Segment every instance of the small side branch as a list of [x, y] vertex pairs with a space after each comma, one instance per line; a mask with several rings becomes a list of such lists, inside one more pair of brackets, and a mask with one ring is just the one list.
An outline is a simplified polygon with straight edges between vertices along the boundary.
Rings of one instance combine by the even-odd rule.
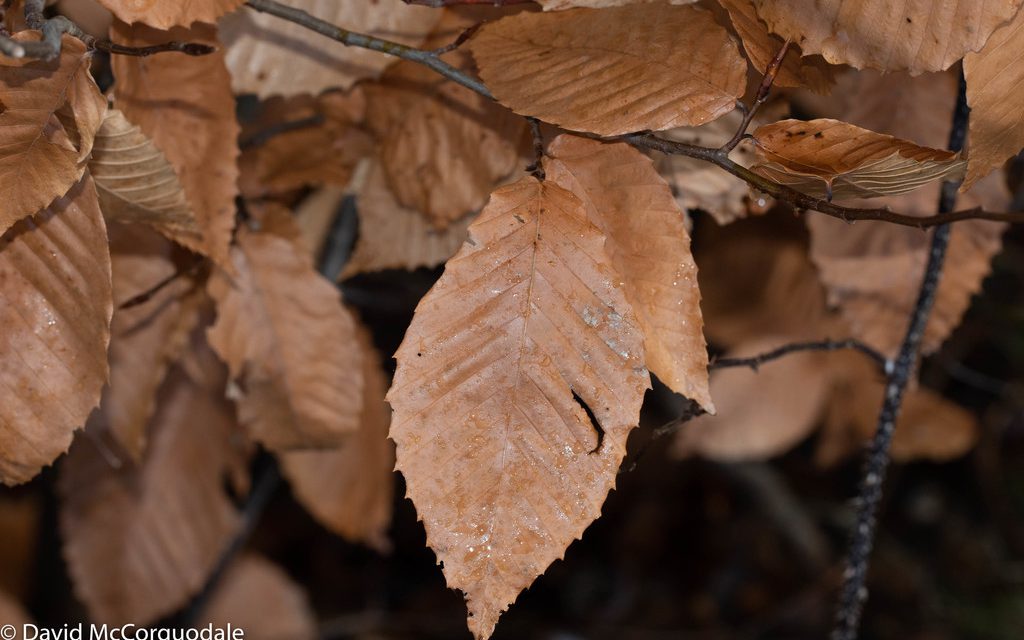
[[755, 371], [763, 364], [793, 353], [809, 351], [831, 351], [849, 349], [859, 351], [875, 362], [884, 373], [892, 368], [892, 363], [879, 352], [868, 345], [855, 339], [827, 340], [792, 343], [749, 358], [722, 358], [712, 361], [709, 365], [709, 369], [715, 369], [735, 367], [748, 367]]
[[776, 77], [783, 63], [791, 42], [787, 39], [775, 56], [769, 63], [764, 74], [753, 103], [746, 111], [739, 127], [731, 139], [718, 150], [720, 155], [727, 156], [739, 143], [745, 136], [750, 124], [760, 107], [766, 102]]

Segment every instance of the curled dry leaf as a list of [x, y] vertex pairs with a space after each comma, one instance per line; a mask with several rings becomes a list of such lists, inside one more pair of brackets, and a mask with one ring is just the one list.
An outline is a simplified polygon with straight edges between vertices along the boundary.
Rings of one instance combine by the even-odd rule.
[[342, 306], [338, 289], [314, 270], [310, 260], [288, 239], [269, 233], [260, 233], [241, 229], [232, 256], [236, 277], [219, 270], [212, 275], [207, 289], [217, 304], [217, 322], [207, 333], [212, 348], [229, 366], [241, 420], [255, 439], [274, 450], [338, 445], [346, 435], [358, 429], [363, 393], [362, 356], [355, 336], [356, 324], [349, 311]]
[[978, 180], [1019, 152], [1024, 145], [1024, 117], [1014, 96], [1024, 81], [1024, 11], [1020, 11], [1012, 22], [995, 31], [981, 50], [964, 58], [963, 68], [967, 84], [967, 96], [971, 111], [969, 131], [968, 167], [962, 190], [967, 190]]
[[670, 389], [698, 402], [705, 410], [714, 413], [714, 405], [708, 390], [708, 357], [704, 338], [696, 266], [692, 257], [684, 213], [678, 206], [668, 186], [654, 168], [651, 160], [625, 143], [607, 144], [571, 135], [561, 135], [550, 144], [544, 166], [548, 179], [570, 191], [584, 202], [590, 220], [606, 237], [605, 248], [621, 280], [620, 285], [634, 310], [643, 333], [647, 367]]
[[8, 485], [26, 482], [68, 448], [74, 430], [82, 426], [98, 401], [108, 374], [107, 356], [112, 310], [111, 271], [106, 232], [92, 180], [86, 175], [78, 184], [44, 210], [17, 223], [0, 238], [0, 343], [0, 387], [10, 390], [0, 410], [0, 481]]
[[165, 30], [177, 27], [188, 27], [195, 22], [213, 23], [220, 17], [241, 7], [246, 0], [142, 0], [97, 0], [121, 21], [128, 23], [143, 23], [152, 27]]
[[836, 120], [822, 119], [803, 121], [789, 119], [761, 126], [752, 135], [762, 161], [753, 166], [752, 170], [774, 181], [819, 198], [839, 199], [856, 197], [865, 198], [906, 193], [928, 183], [942, 179], [956, 180], [963, 175], [966, 164], [956, 153], [925, 147]]
[[[299, 25], [262, 12], [248, 11], [226, 16], [220, 23], [222, 38], [227, 48], [227, 65], [231, 72], [232, 86], [237, 93], [254, 93], [262, 97], [273, 95], [317, 94], [329, 88], [348, 89], [359, 80], [377, 78], [395, 59], [377, 52], [321, 40]], [[415, 47], [423, 42], [439, 18], [439, 12], [423, 7], [410, 6], [400, 0], [381, 0], [354, 2], [339, 2], [335, 0], [292, 0], [288, 5], [351, 31], [378, 37]]]
[[388, 186], [382, 168], [378, 162], [373, 161], [369, 168], [367, 177], [357, 195], [357, 207], [360, 221], [359, 236], [351, 257], [341, 275], [342, 279], [362, 273], [390, 269], [413, 269], [424, 266], [432, 267], [443, 263], [457, 251], [468, 235], [467, 228], [475, 215], [471, 214], [453, 222], [441, 230], [434, 227], [422, 213], [399, 204]]
[[120, 110], [112, 109], [107, 113], [97, 134], [89, 167], [97, 186], [101, 207], [107, 219], [112, 221], [148, 224], [169, 238], [193, 250], [203, 251], [203, 237], [197, 222], [186, 200], [185, 193], [174, 169], [163, 154], [139, 128], [129, 122]]
[[730, 35], [714, 19], [710, 13], [697, 7], [646, 4], [597, 10], [583, 9], [551, 13], [522, 13], [485, 25], [468, 43], [485, 82], [500, 102], [517, 112], [570, 129], [611, 136], [642, 130], [659, 130], [704, 124], [732, 110], [745, 89], [746, 65]]
[[245, 637], [251, 640], [314, 640], [319, 637], [316, 620], [304, 590], [290, 578], [284, 570], [261, 556], [245, 555], [232, 563], [204, 609], [198, 616], [200, 629], [211, 623], [216, 628], [232, 627], [245, 630]]
[[[499, 182], [514, 170], [519, 159], [519, 144], [525, 132], [526, 122], [500, 105], [448, 80], [439, 80], [434, 72], [413, 62], [402, 61], [386, 73], [379, 83], [366, 87], [369, 103], [367, 123], [380, 143], [379, 157], [392, 191], [401, 205], [422, 212], [437, 228], [443, 228], [480, 209]], [[475, 24], [474, 17], [483, 18], [477, 13], [447, 12], [424, 47], [440, 47], [450, 43], [457, 35]], [[443, 58], [457, 68], [471, 69], [472, 61], [468, 53], [460, 48]]]
[[[16, 59], [0, 56], [0, 203], [0, 233], [4, 232], [20, 219], [35, 214], [69, 191], [82, 178], [94, 135], [107, 104], [89, 73], [91, 54], [79, 39], [66, 35], [62, 38], [62, 54], [54, 60]], [[40, 39], [38, 32], [20, 32], [14, 38], [20, 41], [36, 41]]]
[[394, 410], [391, 435], [397, 444], [398, 464], [448, 582], [466, 593], [470, 630], [480, 639], [490, 635], [501, 612], [597, 517], [623, 457], [627, 435], [638, 422], [639, 408], [650, 378], [644, 368], [642, 335], [604, 249], [602, 233], [588, 221], [584, 203], [560, 187], [528, 177], [497, 190], [470, 229], [470, 239], [449, 262], [440, 280], [422, 300], [396, 356], [398, 367], [388, 398]]
[[[239, 153], [237, 145], [239, 130], [235, 115], [235, 100], [230, 88], [222, 50], [195, 58], [172, 53], [147, 57], [113, 56], [111, 63], [116, 80], [114, 92], [116, 104], [128, 120], [137, 125], [164, 155], [174, 168], [184, 189], [186, 198], [202, 232], [206, 255], [222, 266], [228, 263], [228, 247], [234, 225], [238, 172], [236, 164]], [[217, 44], [214, 26], [196, 23], [190, 29], [178, 28], [166, 31], [115, 21], [110, 37], [117, 43], [132, 46], [147, 46], [175, 40]]]
[[[783, 46], [785, 40], [776, 35], [769, 33], [767, 26], [758, 16], [752, 0], [719, 0], [720, 4], [726, 9], [748, 57], [757, 71], [763, 74], [770, 63]], [[798, 46], [792, 43], [791, 50], [786, 55], [774, 81], [774, 86], [787, 87], [806, 87], [817, 93], [828, 93], [834, 83], [833, 68], [822, 57], [817, 55], [804, 57]]]
[[907, 0], [903, 2], [888, 0], [818, 0], [811, 4], [804, 0], [753, 0], [760, 17], [766, 21], [771, 32], [799, 43], [805, 54], [822, 54], [827, 61], [834, 64], [844, 63], [860, 69], [867, 67], [884, 71], [908, 70], [913, 73], [944, 70], [969, 52], [980, 50], [994, 30], [1012, 17], [1021, 5], [1021, 0]]
[[64, 553], [77, 597], [85, 604], [91, 618], [99, 623], [145, 625], [183, 606], [205, 584], [207, 577], [240, 524], [239, 514], [225, 491], [225, 479], [244, 463], [241, 454], [232, 444], [233, 422], [231, 408], [179, 374], [172, 374], [163, 388], [158, 409], [150, 424], [151, 441], [142, 463], [113, 468], [106, 452], [99, 448], [104, 424], [90, 424], [91, 438], [80, 438], [61, 467], [59, 486], [62, 502], [59, 514], [64, 543]]
[[361, 327], [357, 335], [363, 354], [364, 396], [358, 431], [336, 449], [286, 452], [280, 454], [282, 469], [291, 486], [296, 499], [327, 529], [353, 542], [363, 542], [383, 552], [389, 548], [386, 532], [391, 520], [394, 485], [394, 447], [388, 439], [391, 411], [384, 398], [388, 383], [367, 331]]

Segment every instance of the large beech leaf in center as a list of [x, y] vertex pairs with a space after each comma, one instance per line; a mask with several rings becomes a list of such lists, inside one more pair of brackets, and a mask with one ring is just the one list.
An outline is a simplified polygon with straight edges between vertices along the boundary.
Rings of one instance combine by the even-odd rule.
[[391, 435], [398, 445], [398, 464], [450, 586], [464, 590], [470, 614], [469, 627], [478, 638], [489, 636], [500, 614], [598, 515], [624, 454], [627, 434], [638, 423], [639, 409], [650, 378], [644, 366], [643, 340], [634, 313], [620, 289], [600, 231], [589, 222], [584, 204], [564, 188], [529, 177], [495, 191], [470, 230], [470, 239], [447, 265], [444, 275], [421, 302], [397, 355], [398, 367], [388, 399], [394, 410]]

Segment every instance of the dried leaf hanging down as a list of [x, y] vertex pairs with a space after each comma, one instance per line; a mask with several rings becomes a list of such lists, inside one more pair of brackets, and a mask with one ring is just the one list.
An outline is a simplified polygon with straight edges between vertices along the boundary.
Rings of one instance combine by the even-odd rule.
[[544, 166], [548, 179], [570, 191], [584, 202], [590, 220], [606, 237], [605, 248], [621, 280], [621, 286], [636, 314], [644, 339], [647, 367], [670, 389], [698, 402], [706, 410], [713, 413], [714, 407], [708, 388], [708, 357], [704, 338], [696, 266], [690, 252], [690, 238], [686, 229], [685, 214], [678, 206], [668, 186], [654, 168], [651, 160], [625, 143], [607, 144], [571, 135], [561, 135], [550, 144]]
[[297, 500], [327, 529], [353, 542], [362, 542], [383, 552], [389, 548], [386, 532], [390, 523], [394, 488], [394, 448], [388, 439], [391, 411], [384, 399], [388, 384], [378, 356], [365, 329], [359, 328], [358, 339], [363, 355], [364, 396], [358, 431], [337, 449], [287, 452], [281, 454], [282, 471], [289, 482]]
[[[254, 93], [262, 97], [276, 95], [317, 94], [324, 90], [334, 88], [348, 89], [359, 80], [377, 78], [395, 59], [381, 53], [318, 39], [302, 26], [267, 14], [250, 11], [232, 14], [221, 21], [222, 38], [227, 48], [227, 64], [231, 72], [232, 86], [237, 93]], [[339, 2], [335, 0], [292, 0], [288, 5], [349, 30], [416, 47], [423, 42], [440, 17], [439, 12], [423, 7], [410, 6], [399, 0], [375, 0], [371, 2]]]
[[197, 628], [205, 628], [207, 624], [213, 624], [215, 628], [224, 628], [229, 624], [236, 629], [245, 629], [245, 637], [250, 640], [313, 640], [319, 637], [315, 616], [304, 590], [279, 567], [261, 556], [247, 555], [234, 561], [210, 599], [209, 603], [199, 615]]
[[[752, 0], [719, 0], [720, 4], [726, 9], [748, 57], [758, 72], [764, 73], [772, 60], [781, 49], [784, 43], [783, 39], [770, 33], [764, 22], [759, 19]], [[819, 55], [803, 57], [798, 45], [791, 45], [792, 50], [787, 53], [774, 81], [774, 86], [787, 87], [806, 87], [817, 93], [828, 93], [834, 83], [833, 68]]]
[[[0, 56], [0, 203], [0, 233], [4, 232], [20, 219], [35, 214], [66, 193], [83, 175], [95, 132], [99, 126], [106, 103], [89, 73], [91, 54], [79, 39], [64, 35], [61, 56], [51, 61], [16, 59]], [[22, 32], [13, 37], [20, 41], [36, 41], [40, 39], [38, 32]]]
[[284, 237], [241, 229], [232, 256], [237, 278], [218, 270], [212, 275], [207, 289], [217, 304], [217, 322], [207, 333], [211, 346], [228, 365], [235, 385], [230, 391], [238, 402], [239, 417], [255, 439], [274, 450], [338, 445], [346, 435], [358, 429], [363, 393], [362, 357], [355, 334], [355, 321], [341, 303], [339, 291], [313, 269], [310, 258], [298, 251], [294, 244]]
[[978, 180], [1019, 152], [1024, 145], [1024, 118], [1016, 100], [1011, 98], [1024, 81], [1024, 61], [1021, 56], [1024, 49], [1024, 11], [1020, 11], [1013, 21], [994, 32], [980, 52], [965, 56], [963, 66], [967, 84], [967, 96], [971, 111], [967, 174], [961, 189], [966, 191]]
[[342, 279], [362, 273], [390, 269], [413, 269], [424, 266], [432, 267], [443, 263], [455, 253], [467, 237], [467, 228], [475, 215], [471, 214], [453, 222], [443, 230], [436, 229], [421, 212], [401, 206], [390, 191], [380, 164], [374, 160], [368, 169], [368, 174], [364, 184], [357, 195], [357, 207], [360, 221], [359, 236], [351, 257], [341, 275]]
[[172, 374], [162, 390], [159, 408], [150, 425], [151, 443], [141, 464], [112, 468], [107, 452], [99, 448], [104, 424], [89, 424], [97, 429], [92, 438], [79, 438], [61, 469], [59, 487], [62, 498], [60, 517], [65, 556], [76, 593], [95, 622], [145, 625], [179, 608], [204, 585], [208, 575], [240, 524], [239, 514], [225, 491], [225, 479], [243, 463], [243, 456], [232, 444], [233, 421], [230, 408], [180, 374]]
[[907, 193], [928, 183], [942, 179], [956, 180], [963, 175], [966, 163], [952, 152], [929, 148], [832, 119], [818, 119], [810, 121], [785, 120], [761, 126], [753, 134], [755, 145], [762, 162], [753, 166], [752, 170], [774, 181], [819, 198], [840, 199], [857, 197], [866, 198]]
[[394, 410], [391, 434], [398, 446], [397, 461], [449, 584], [466, 593], [470, 630], [479, 638], [489, 637], [500, 614], [597, 517], [624, 455], [627, 434], [638, 423], [638, 411], [650, 379], [643, 365], [642, 334], [605, 250], [601, 232], [588, 221], [584, 203], [560, 187], [528, 177], [497, 190], [470, 229], [470, 239], [448, 263], [440, 280], [422, 300], [397, 354], [397, 371], [388, 398]]
[[119, 110], [110, 109], [97, 133], [89, 168], [97, 186], [102, 210], [107, 219], [113, 221], [148, 224], [169, 238], [193, 250], [202, 251], [204, 245], [202, 235], [195, 217], [186, 200], [185, 193], [174, 169], [165, 157], [137, 126], [130, 123]]
[[128, 23], [142, 23], [158, 29], [171, 29], [175, 27], [188, 27], [195, 22], [213, 23], [220, 17], [241, 7], [245, 0], [148, 0], [140, 2], [139, 0], [98, 0], [101, 4], [111, 11], [119, 20]]
[[105, 388], [99, 412], [120, 449], [136, 462], [141, 461], [147, 437], [145, 429], [154, 410], [157, 390], [166, 375], [169, 365], [175, 361], [187, 344], [188, 336], [198, 319], [197, 311], [201, 292], [192, 279], [183, 275], [158, 291], [145, 303], [120, 309], [126, 301], [146, 292], [178, 271], [183, 258], [171, 243], [150, 229], [113, 223], [109, 226], [115, 309], [109, 353], [111, 371], [109, 386]]
[[596, 10], [582, 9], [552, 13], [525, 13], [504, 18], [481, 28], [468, 44], [480, 69], [480, 75], [501, 103], [520, 113], [571, 129], [607, 135], [699, 125], [731, 112], [745, 88], [746, 65], [730, 35], [717, 24], [709, 12], [691, 6], [679, 7], [658, 3]]
[[[524, 137], [526, 122], [500, 105], [448, 80], [439, 80], [434, 72], [412, 62], [402, 61], [384, 75], [379, 83], [366, 87], [369, 103], [367, 123], [380, 143], [379, 157], [391, 189], [400, 204], [423, 213], [439, 228], [444, 228], [481, 208], [494, 188], [515, 169], [519, 159], [519, 143]], [[448, 12], [424, 47], [432, 48], [447, 45], [460, 33], [476, 24], [477, 13]], [[472, 58], [464, 49], [460, 49], [443, 56], [446, 61], [460, 69], [472, 69]]]
[[753, 0], [759, 14], [772, 32], [799, 43], [805, 54], [822, 54], [827, 61], [836, 64], [845, 63], [860, 69], [867, 67], [884, 71], [908, 70], [913, 73], [944, 70], [969, 52], [980, 50], [994, 30], [1013, 17], [1022, 0], [909, 0], [902, 2], [887, 0], [820, 0], [810, 4], [804, 0]]
[[98, 401], [108, 374], [107, 356], [112, 310], [111, 273], [106, 232], [93, 183], [87, 175], [77, 185], [43, 211], [14, 225], [0, 239], [0, 387], [9, 390], [0, 412], [0, 482], [10, 485], [28, 481], [69, 447], [74, 429], [80, 428]]
[[[186, 198], [202, 232], [206, 254], [220, 265], [228, 264], [228, 250], [235, 217], [235, 198], [238, 194], [237, 141], [239, 130], [235, 115], [235, 100], [230, 88], [223, 52], [218, 51], [205, 56], [193, 57], [172, 53], [148, 57], [114, 56], [111, 63], [117, 81], [114, 90], [117, 105], [129, 121], [137, 125], [163, 154], [174, 168], [184, 189]], [[169, 31], [161, 31], [142, 25], [131, 26], [116, 20], [110, 36], [116, 43], [134, 46], [146, 46], [174, 40], [217, 44], [215, 28], [198, 22], [190, 29], [177, 28]]]

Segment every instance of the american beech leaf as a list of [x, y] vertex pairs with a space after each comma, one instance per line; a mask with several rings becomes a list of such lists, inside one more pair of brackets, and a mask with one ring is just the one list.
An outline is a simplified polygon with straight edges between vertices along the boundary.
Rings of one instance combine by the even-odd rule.
[[448, 263], [440, 280], [421, 301], [397, 354], [397, 371], [388, 398], [394, 410], [391, 435], [397, 444], [397, 462], [449, 585], [466, 593], [470, 630], [479, 638], [489, 637], [500, 614], [597, 518], [624, 455], [627, 435], [638, 422], [640, 404], [650, 381], [643, 363], [643, 337], [605, 249], [601, 232], [588, 221], [584, 203], [558, 185], [528, 177], [497, 190], [470, 229], [470, 239]]
[[147, 224], [171, 239], [193, 250], [203, 251], [202, 233], [194, 214], [187, 202], [184, 190], [174, 168], [164, 155], [138, 127], [129, 122], [120, 110], [110, 109], [96, 135], [90, 170], [96, 183], [102, 209], [107, 219], [112, 221]]
[[97, 0], [121, 21], [128, 23], [142, 23], [158, 29], [170, 29], [174, 27], [188, 27], [195, 22], [213, 23], [220, 17], [241, 7], [246, 0]]
[[696, 266], [690, 251], [690, 239], [684, 213], [677, 204], [668, 186], [654, 168], [651, 160], [625, 143], [607, 144], [571, 135], [561, 135], [550, 143], [544, 166], [548, 179], [570, 191], [584, 202], [590, 220], [606, 237], [605, 248], [615, 269], [620, 274], [623, 290], [635, 312], [644, 337], [647, 368], [672, 390], [694, 400], [713, 414], [714, 406], [708, 390], [708, 356], [703, 331]]
[[208, 332], [208, 339], [215, 352], [228, 364], [235, 387], [229, 390], [238, 402], [240, 420], [257, 440], [273, 450], [333, 446], [358, 429], [363, 397], [362, 355], [356, 339], [356, 324], [349, 311], [342, 306], [338, 289], [314, 270], [310, 258], [299, 251], [291, 240], [276, 235], [241, 229], [232, 256], [235, 278], [221, 270], [212, 275], [207, 289], [217, 304], [217, 322]]
[[[223, 40], [227, 48], [227, 64], [231, 72], [232, 86], [237, 93], [254, 93], [262, 97], [276, 95], [317, 94], [329, 88], [349, 89], [359, 80], [377, 78], [395, 59], [374, 51], [323, 41], [313, 46], [307, 28], [268, 14], [246, 11], [228, 16], [220, 22]], [[288, 5], [346, 29], [415, 47], [423, 42], [440, 17], [440, 12], [425, 7], [409, 6], [401, 0], [380, 0], [352, 2], [333, 0], [291, 0]]]
[[910, 142], [831, 119], [804, 121], [791, 119], [760, 126], [752, 135], [761, 160], [752, 170], [774, 181], [819, 198], [839, 199], [857, 197], [866, 198], [907, 193], [928, 183], [942, 179], [957, 179], [963, 175], [966, 164], [957, 154], [944, 150], [922, 147]]
[[360, 328], [358, 339], [363, 355], [364, 396], [358, 431], [337, 448], [312, 451], [294, 451], [280, 453], [281, 468], [297, 500], [327, 529], [353, 542], [362, 542], [384, 552], [389, 548], [386, 532], [391, 520], [394, 485], [394, 447], [388, 439], [391, 411], [384, 399], [388, 383], [367, 331]]
[[74, 430], [80, 428], [98, 401], [108, 374], [107, 354], [112, 310], [111, 273], [106, 231], [93, 184], [87, 174], [63, 197], [35, 215], [20, 221], [0, 238], [0, 362], [0, 388], [10, 390], [0, 410], [0, 482], [10, 485], [26, 482], [68, 448]]
[[[92, 56], [80, 39], [65, 35], [62, 40], [62, 54], [54, 60], [16, 59], [0, 56], [0, 204], [0, 233], [4, 232], [20, 219], [35, 214], [66, 193], [82, 177], [94, 134], [106, 104], [88, 70]], [[20, 32], [14, 38], [19, 41], [39, 41], [38, 32]]]
[[95, 622], [114, 624], [135, 623], [143, 626], [183, 606], [203, 585], [240, 524], [240, 516], [225, 488], [225, 478], [243, 463], [242, 453], [232, 444], [234, 424], [230, 407], [179, 373], [172, 375], [162, 389], [159, 409], [150, 423], [151, 442], [141, 463], [114, 468], [102, 444], [103, 421], [89, 424], [98, 431], [90, 438], [80, 438], [60, 468], [59, 485], [62, 502], [59, 515], [65, 555], [75, 592]]
[[[111, 62], [116, 81], [114, 92], [116, 105], [130, 122], [138, 126], [174, 167], [184, 189], [187, 202], [194, 214], [203, 235], [205, 254], [222, 266], [228, 262], [228, 250], [235, 219], [235, 198], [238, 194], [237, 143], [239, 128], [235, 113], [235, 99], [230, 88], [222, 50], [195, 58], [172, 53], [147, 57], [114, 56]], [[110, 37], [117, 43], [132, 46], [145, 46], [174, 41], [185, 41], [217, 45], [216, 30], [212, 25], [196, 23], [190, 28], [178, 28], [162, 31], [140, 24], [130, 25], [115, 20]]]
[[798, 43], [805, 54], [820, 54], [832, 64], [844, 63], [860, 69], [867, 67], [885, 71], [907, 70], [913, 73], [944, 70], [969, 52], [980, 50], [995, 29], [1014, 16], [1022, 0], [907, 0], [903, 2], [888, 0], [820, 0], [810, 3], [805, 0], [754, 0], [758, 13], [772, 32]]
[[746, 65], [731, 36], [714, 19], [709, 12], [694, 7], [644, 3], [632, 6], [544, 13], [520, 13], [483, 26], [468, 44], [478, 65], [482, 78], [501, 103], [518, 113], [571, 129], [606, 135], [700, 125], [733, 110], [746, 85]]
[[981, 50], [964, 58], [963, 68], [967, 84], [967, 97], [970, 107], [968, 163], [967, 173], [961, 190], [967, 190], [978, 180], [1019, 152], [1024, 145], [1024, 116], [1012, 97], [1024, 81], [1024, 11], [1020, 11], [1012, 22], [995, 31]]

